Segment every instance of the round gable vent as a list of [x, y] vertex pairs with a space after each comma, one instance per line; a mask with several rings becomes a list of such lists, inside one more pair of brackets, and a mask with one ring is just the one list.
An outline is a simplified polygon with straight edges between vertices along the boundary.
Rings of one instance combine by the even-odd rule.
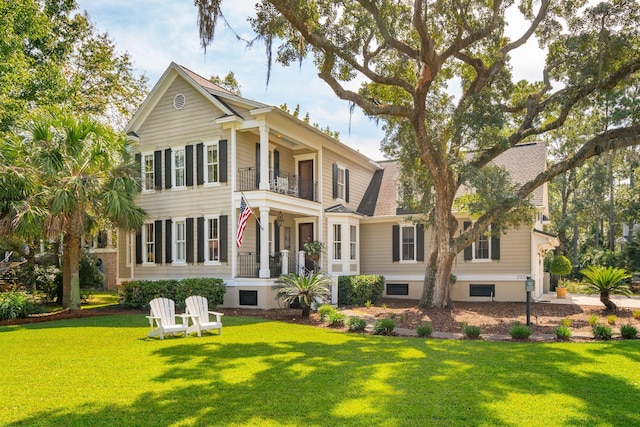
[[180, 93], [175, 96], [173, 103], [174, 108], [177, 110], [179, 110], [183, 108], [185, 104], [186, 100], [184, 95]]

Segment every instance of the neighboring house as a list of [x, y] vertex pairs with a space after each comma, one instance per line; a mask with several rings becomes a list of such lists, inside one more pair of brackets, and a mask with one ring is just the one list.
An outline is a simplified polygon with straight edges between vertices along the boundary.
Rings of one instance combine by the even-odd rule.
[[[429, 231], [405, 221], [405, 216], [396, 212], [397, 162], [376, 162], [278, 108], [239, 97], [172, 62], [126, 128], [141, 168], [143, 189], [137, 202], [149, 213], [149, 220], [138, 233], [119, 232], [118, 280], [213, 277], [223, 278], [228, 288], [223, 307], [279, 308], [272, 286], [280, 274], [319, 267], [333, 277], [336, 284], [338, 275], [380, 274], [386, 277], [385, 297], [420, 298]], [[536, 296], [542, 293], [542, 259], [556, 238], [541, 231], [543, 215], [547, 215], [546, 186], [535, 193], [533, 200], [539, 211], [535, 229], [524, 227], [496, 239], [481, 239], [466, 253], [460, 255], [453, 271], [459, 277], [452, 296], [459, 300], [486, 300], [490, 292], [497, 301], [524, 301], [524, 278], [531, 275], [536, 281]], [[546, 167], [544, 145], [534, 144], [516, 147], [498, 158], [496, 162], [516, 172], [515, 179], [526, 179]], [[237, 221], [243, 196], [261, 222], [250, 216], [240, 248], [236, 244]], [[326, 250], [317, 265], [303, 254], [303, 244], [311, 239], [324, 242]], [[332, 301], [337, 302], [337, 288], [334, 284]]]

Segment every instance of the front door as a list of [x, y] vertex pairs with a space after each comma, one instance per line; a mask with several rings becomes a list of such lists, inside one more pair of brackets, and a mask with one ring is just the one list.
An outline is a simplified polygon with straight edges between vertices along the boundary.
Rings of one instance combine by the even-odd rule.
[[[303, 252], [304, 248], [304, 243], [309, 242], [314, 240], [314, 223], [300, 223], [298, 233], [299, 240], [298, 245], [298, 250]], [[314, 262], [305, 256], [305, 267], [309, 270], [314, 270], [315, 266]]]
[[308, 200], [314, 200], [314, 189], [313, 166], [313, 160], [305, 160], [299, 162], [298, 165], [299, 193], [299, 197]]

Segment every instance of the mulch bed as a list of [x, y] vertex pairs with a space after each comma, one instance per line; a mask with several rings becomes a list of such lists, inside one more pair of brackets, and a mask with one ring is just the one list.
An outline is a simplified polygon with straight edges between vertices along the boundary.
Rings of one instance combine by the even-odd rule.
[[[371, 307], [350, 307], [359, 317], [379, 319], [389, 317], [394, 319], [397, 327], [412, 329], [425, 322], [432, 322], [434, 332], [460, 332], [460, 324], [464, 322], [481, 328], [483, 334], [508, 334], [510, 328], [515, 322], [526, 323], [526, 303], [485, 302], [481, 303], [456, 302], [452, 308], [444, 310], [418, 308], [415, 300], [397, 300], [389, 299]], [[612, 327], [615, 333], [622, 324], [631, 324], [640, 329], [640, 320], [634, 319], [630, 309], [620, 309], [615, 313], [608, 312], [604, 307], [541, 303], [531, 303], [531, 329], [533, 334], [553, 334], [555, 329], [559, 326], [562, 319], [572, 319], [571, 330], [573, 335], [591, 336], [591, 327], [588, 322], [591, 316], [596, 315], [601, 323], [606, 323], [608, 315], [615, 314], [618, 318]], [[62, 311], [50, 314], [32, 316], [28, 318], [0, 321], [0, 325], [9, 325], [104, 315], [139, 314], [148, 314], [147, 310], [134, 309], [118, 306], [75, 311]], [[247, 316], [321, 327], [326, 327], [316, 313], [305, 319], [301, 318], [301, 309], [279, 309], [269, 310], [218, 308], [217, 310], [229, 316]]]

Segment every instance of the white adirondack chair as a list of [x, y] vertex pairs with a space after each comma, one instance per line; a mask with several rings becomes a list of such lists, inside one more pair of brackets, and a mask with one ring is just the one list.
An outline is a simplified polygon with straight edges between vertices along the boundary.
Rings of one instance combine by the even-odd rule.
[[[163, 340], [165, 334], [173, 334], [184, 333], [187, 337], [188, 323], [188, 315], [184, 314], [176, 314], [175, 309], [175, 301], [165, 298], [157, 298], [150, 301], [150, 316], [146, 316], [149, 320], [151, 330], [148, 335], [150, 337], [158, 336]], [[176, 323], [176, 318], [181, 318], [183, 323]]]
[[[198, 336], [201, 336], [201, 332], [204, 331], [217, 329], [220, 335], [222, 331], [221, 313], [208, 310], [208, 302], [206, 298], [201, 296], [190, 296], [185, 300], [186, 306], [186, 312], [191, 319], [192, 323], [188, 330], [188, 333], [197, 332]], [[215, 321], [211, 320], [210, 315], [215, 315]]]

